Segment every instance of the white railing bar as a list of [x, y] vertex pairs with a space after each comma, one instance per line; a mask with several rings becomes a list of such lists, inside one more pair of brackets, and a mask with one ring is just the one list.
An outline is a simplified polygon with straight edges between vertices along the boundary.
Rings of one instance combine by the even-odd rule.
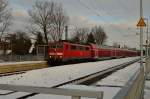
[[5, 90], [15, 91], [24, 92], [34, 93], [49, 94], [62, 95], [69, 96], [80, 97], [78, 96], [92, 98], [103, 99], [103, 92], [101, 91], [91, 91], [83, 90], [73, 89], [57, 88], [40, 87], [31, 86], [17, 85], [1, 84], [0, 85], [0, 89]]

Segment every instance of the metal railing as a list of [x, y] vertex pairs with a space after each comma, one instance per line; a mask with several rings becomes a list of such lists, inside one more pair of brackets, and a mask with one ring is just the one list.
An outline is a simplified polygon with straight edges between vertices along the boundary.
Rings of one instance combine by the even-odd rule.
[[86, 97], [90, 98], [103, 99], [103, 92], [101, 91], [90, 91], [80, 90], [72, 89], [56, 88], [40, 87], [29, 86], [13, 85], [4, 84], [0, 84], [0, 89], [3, 90], [17, 91], [20, 92], [36, 93], [47, 94], [62, 95], [67, 96], [71, 96], [72, 98], [73, 99], [81, 99], [81, 97]]
[[9, 62], [14, 61], [12, 62], [26, 61], [43, 61], [44, 60], [44, 56], [42, 55], [10, 55], [2, 56], [1, 54], [0, 59], [2, 62]]

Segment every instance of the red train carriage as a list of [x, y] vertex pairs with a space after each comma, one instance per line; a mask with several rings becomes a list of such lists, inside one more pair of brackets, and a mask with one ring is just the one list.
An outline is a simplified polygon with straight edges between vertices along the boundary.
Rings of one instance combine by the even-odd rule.
[[134, 56], [138, 56], [138, 52], [136, 51], [129, 50], [125, 49], [115, 48], [99, 48], [98, 51], [98, 57], [107, 57], [116, 58], [127, 57]]
[[75, 44], [67, 42], [58, 42], [54, 43], [50, 43], [49, 46], [50, 44], [49, 49], [49, 60], [52, 62], [61, 61], [65, 61], [77, 59], [84, 59], [91, 58], [91, 47], [86, 45]]
[[123, 57], [138, 56], [139, 54], [139, 52], [131, 50], [122, 49], [118, 48], [97, 48], [97, 46], [93, 44], [87, 45], [75, 44], [67, 42], [65, 42], [61, 41], [63, 42], [59, 42], [51, 43], [49, 45], [49, 51], [48, 49], [49, 59], [50, 63], [55, 62], [67, 61], [71, 60], [82, 59], [94, 59], [104, 57], [109, 57], [116, 58]]
[[112, 49], [104, 48], [99, 48], [98, 52], [98, 56], [101, 57], [108, 57], [112, 56], [113, 52], [112, 54]]

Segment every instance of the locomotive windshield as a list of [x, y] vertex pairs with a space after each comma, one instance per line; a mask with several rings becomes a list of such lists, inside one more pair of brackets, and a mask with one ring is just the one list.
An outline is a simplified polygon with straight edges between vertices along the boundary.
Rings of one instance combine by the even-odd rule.
[[54, 44], [50, 44], [50, 48], [63, 48], [63, 44], [61, 43], [52, 43]]

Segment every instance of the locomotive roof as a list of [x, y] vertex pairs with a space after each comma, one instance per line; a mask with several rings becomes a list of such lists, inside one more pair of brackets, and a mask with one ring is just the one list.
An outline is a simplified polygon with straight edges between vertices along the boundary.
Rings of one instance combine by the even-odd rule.
[[48, 44], [56, 43], [60, 43], [69, 44], [83, 46], [92, 46], [92, 48], [96, 48], [105, 49], [112, 49], [119, 50], [132, 51], [138, 51], [136, 50], [127, 49], [121, 48], [115, 48], [112, 46], [98, 46], [95, 44], [89, 43], [91, 44], [83, 44], [70, 42], [65, 40], [60, 40], [62, 41], [51, 42]]

